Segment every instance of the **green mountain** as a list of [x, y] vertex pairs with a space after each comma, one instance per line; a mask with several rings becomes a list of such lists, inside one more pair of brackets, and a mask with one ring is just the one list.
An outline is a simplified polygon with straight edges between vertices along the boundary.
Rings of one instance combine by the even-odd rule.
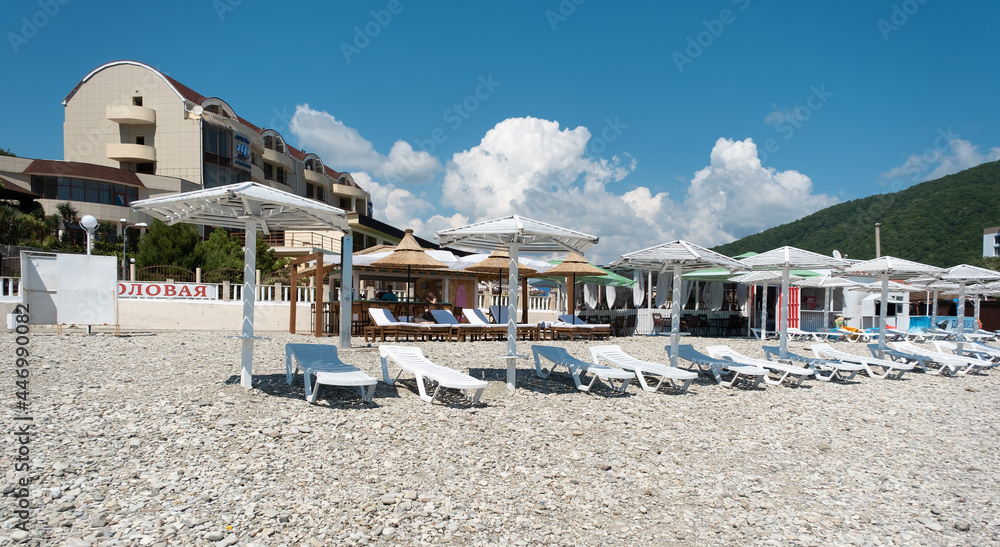
[[943, 267], [982, 261], [983, 229], [1000, 225], [1000, 161], [983, 164], [939, 179], [918, 184], [895, 193], [876, 195], [831, 206], [796, 221], [769, 229], [714, 248], [718, 252], [731, 257], [749, 251], [762, 252], [788, 245], [828, 255], [835, 249], [850, 259], [864, 260], [875, 258], [875, 223], [881, 222], [881, 250], [883, 254]]

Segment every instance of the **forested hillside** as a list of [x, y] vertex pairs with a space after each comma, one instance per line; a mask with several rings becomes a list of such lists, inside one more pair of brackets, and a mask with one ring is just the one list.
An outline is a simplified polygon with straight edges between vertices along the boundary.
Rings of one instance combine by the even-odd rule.
[[749, 251], [762, 252], [782, 246], [789, 245], [828, 255], [835, 249], [852, 259], [866, 260], [875, 257], [875, 222], [881, 222], [881, 247], [883, 255], [889, 255], [943, 267], [979, 261], [982, 257], [982, 236], [984, 228], [1000, 226], [1000, 162], [991, 162], [951, 175], [916, 185], [895, 193], [876, 195], [839, 204], [817, 212], [801, 219], [713, 248], [718, 252], [733, 256]]

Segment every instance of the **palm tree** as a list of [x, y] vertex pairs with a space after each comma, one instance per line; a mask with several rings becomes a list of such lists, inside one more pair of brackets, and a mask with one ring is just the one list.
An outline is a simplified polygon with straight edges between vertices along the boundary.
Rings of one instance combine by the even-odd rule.
[[5, 202], [0, 202], [0, 244], [17, 244], [8, 237], [12, 229], [16, 227], [18, 218], [22, 216], [21, 212], [17, 207]]
[[57, 204], [56, 209], [62, 220], [62, 232], [61, 237], [63, 243], [67, 243], [69, 234], [68, 229], [71, 224], [75, 224], [79, 222], [79, 211], [69, 202], [65, 202]]

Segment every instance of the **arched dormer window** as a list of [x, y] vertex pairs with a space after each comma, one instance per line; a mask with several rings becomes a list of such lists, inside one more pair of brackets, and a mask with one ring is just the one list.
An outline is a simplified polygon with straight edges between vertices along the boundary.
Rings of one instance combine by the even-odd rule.
[[324, 167], [320, 159], [311, 155], [306, 158], [304, 166], [305, 169], [320, 173], [325, 173]]
[[264, 135], [264, 145], [266, 149], [271, 149], [281, 153], [286, 153], [284, 143], [282, 138], [279, 135], [276, 134], [272, 135]]
[[211, 112], [229, 119], [239, 119], [233, 110], [224, 100], [214, 97], [203, 100], [202, 106], [205, 111]]

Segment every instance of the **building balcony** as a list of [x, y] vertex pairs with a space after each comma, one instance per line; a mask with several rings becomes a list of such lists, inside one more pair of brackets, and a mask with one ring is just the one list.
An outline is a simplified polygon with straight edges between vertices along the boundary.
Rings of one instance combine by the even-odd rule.
[[256, 165], [251, 165], [251, 180], [254, 182], [262, 183], [265, 181], [263, 169]]
[[323, 173], [322, 173], [308, 169], [303, 169], [303, 174], [306, 181], [308, 182], [326, 187], [336, 184], [336, 180]]
[[139, 125], [148, 125], [156, 123], [156, 111], [151, 108], [139, 106], [125, 105], [107, 105], [106, 110], [106, 115], [107, 119], [118, 124]]
[[107, 146], [107, 157], [112, 160], [121, 162], [150, 163], [156, 161], [156, 150], [154, 146], [136, 144], [122, 143], [109, 143]]
[[288, 156], [282, 153], [280, 153], [272, 149], [264, 149], [262, 156], [264, 160], [273, 165], [284, 167], [290, 173], [294, 171], [292, 159]]
[[370, 195], [365, 191], [356, 187], [342, 184], [332, 184], [331, 190], [334, 197], [341, 198], [352, 198], [368, 200], [370, 199]]

